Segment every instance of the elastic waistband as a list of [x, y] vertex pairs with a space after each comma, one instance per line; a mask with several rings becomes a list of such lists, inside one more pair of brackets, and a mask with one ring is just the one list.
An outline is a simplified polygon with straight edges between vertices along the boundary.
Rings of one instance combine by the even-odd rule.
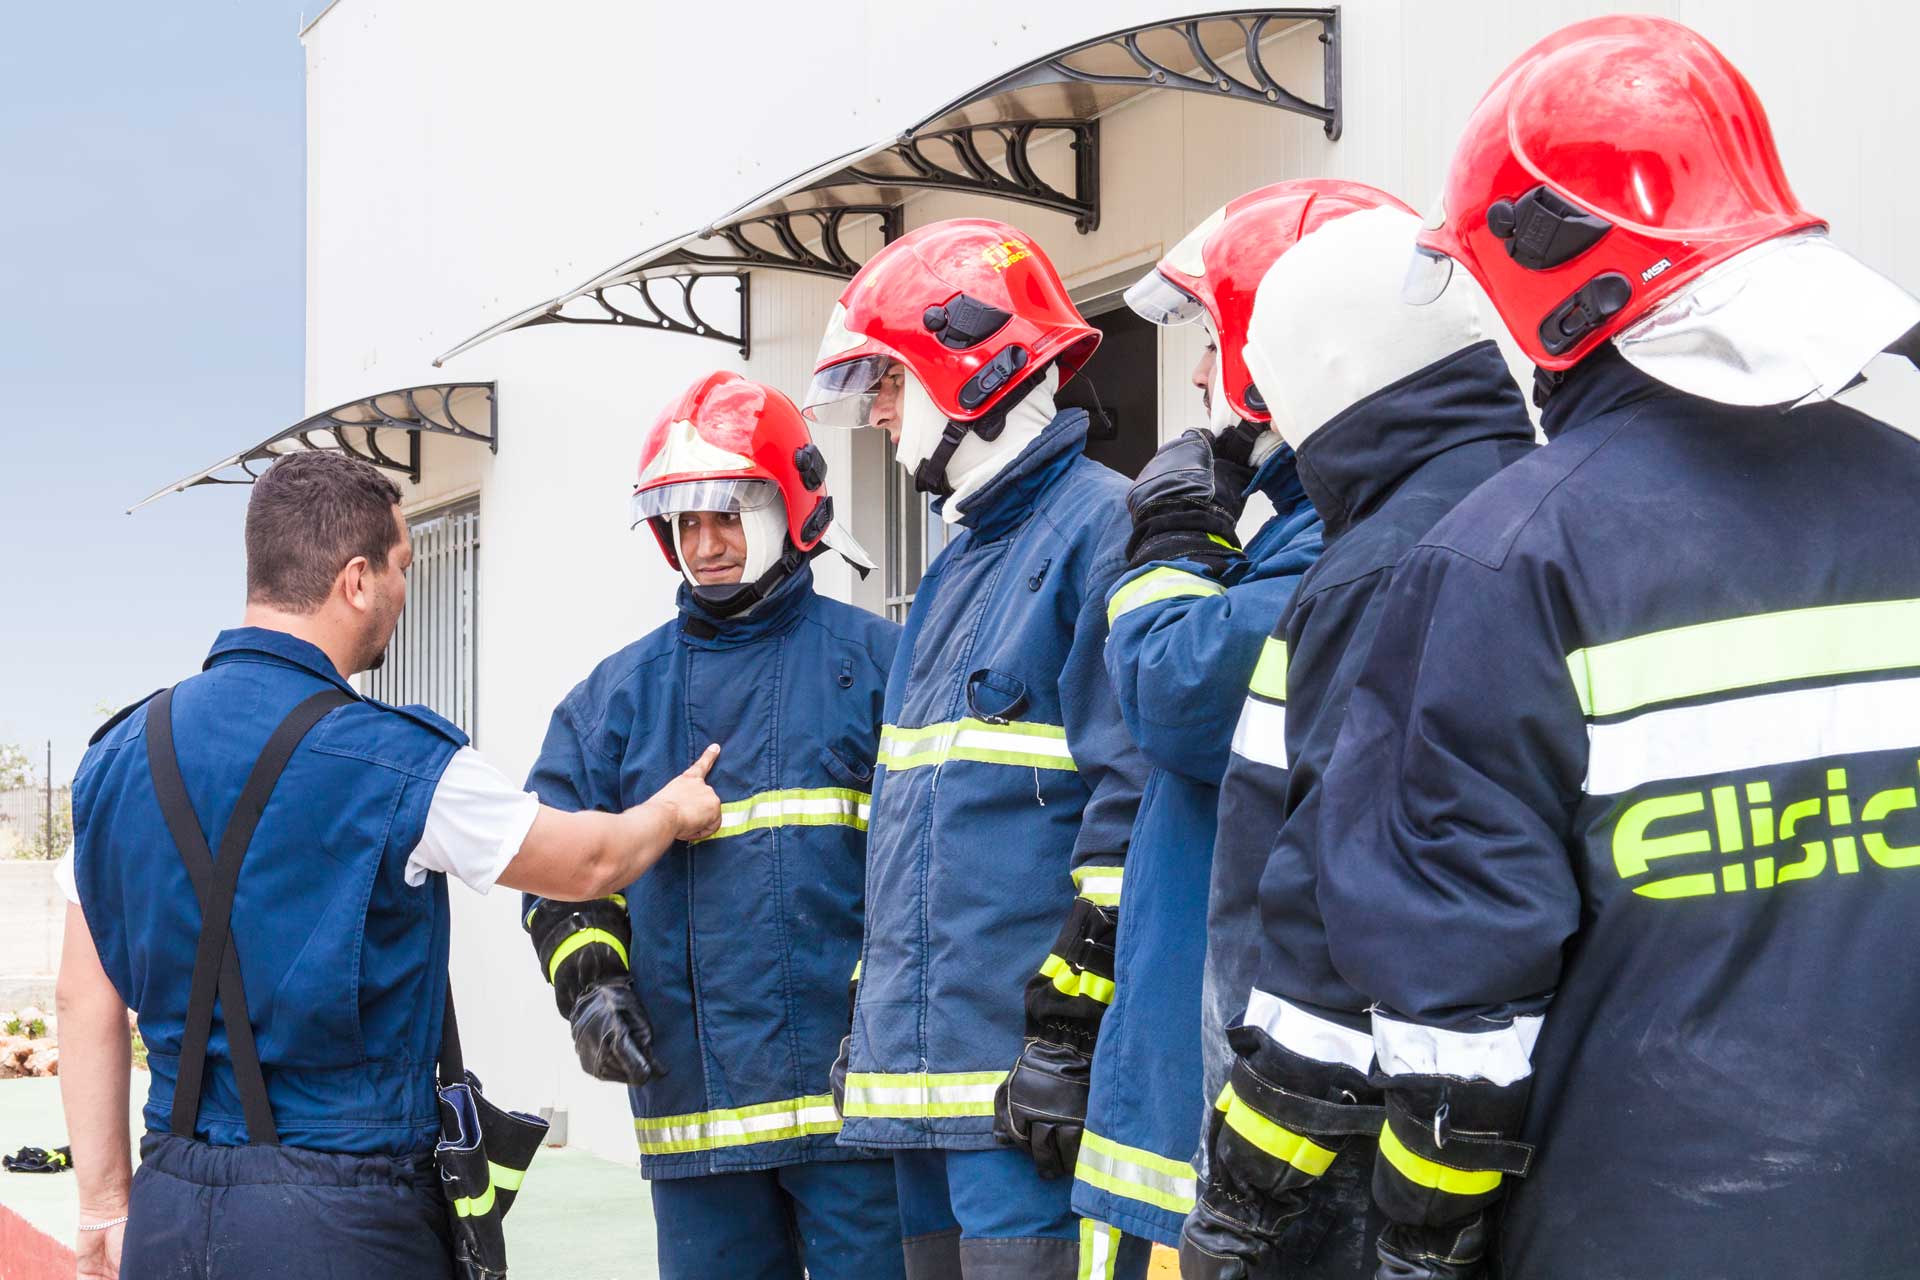
[[416, 1190], [438, 1190], [439, 1180], [430, 1151], [408, 1156], [350, 1155], [286, 1146], [217, 1146], [176, 1135], [148, 1133], [141, 1138], [141, 1166], [187, 1182], [212, 1187], [269, 1184], [291, 1184], [350, 1188], [401, 1187]]

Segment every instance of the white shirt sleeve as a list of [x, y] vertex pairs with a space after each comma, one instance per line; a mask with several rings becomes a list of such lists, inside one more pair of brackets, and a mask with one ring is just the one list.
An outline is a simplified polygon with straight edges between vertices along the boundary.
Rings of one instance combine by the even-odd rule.
[[74, 867], [75, 847], [70, 843], [68, 850], [56, 863], [53, 869], [54, 878], [67, 901], [76, 906], [80, 904]]
[[421, 885], [430, 871], [451, 875], [484, 895], [523, 844], [541, 805], [535, 793], [519, 789], [471, 747], [462, 747], [453, 756], [434, 791], [420, 842], [409, 857], [404, 874], [409, 885]]

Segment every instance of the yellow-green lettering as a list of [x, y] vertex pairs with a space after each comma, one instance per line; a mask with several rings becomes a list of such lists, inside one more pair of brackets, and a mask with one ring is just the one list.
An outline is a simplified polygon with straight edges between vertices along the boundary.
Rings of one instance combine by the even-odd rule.
[[1702, 827], [1661, 836], [1647, 837], [1647, 828], [1656, 822], [1703, 812], [1705, 805], [1704, 796], [1698, 792], [1674, 796], [1649, 798], [1633, 804], [1621, 815], [1614, 829], [1612, 844], [1617, 871], [1624, 880], [1646, 873], [1653, 859], [1709, 852], [1712, 846], [1708, 832]]

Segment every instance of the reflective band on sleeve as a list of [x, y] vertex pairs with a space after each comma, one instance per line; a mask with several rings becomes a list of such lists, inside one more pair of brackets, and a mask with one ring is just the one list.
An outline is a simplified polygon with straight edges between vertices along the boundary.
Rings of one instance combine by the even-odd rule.
[[841, 788], [798, 788], [766, 792], [721, 805], [721, 826], [705, 840], [729, 838], [753, 830], [791, 826], [816, 826], [837, 825], [865, 831], [869, 824], [869, 793]]
[[889, 1118], [986, 1117], [994, 1114], [994, 1094], [1007, 1071], [952, 1073], [848, 1073], [845, 1114], [849, 1117]]
[[1124, 867], [1088, 864], [1072, 869], [1070, 877], [1078, 895], [1097, 906], [1115, 907], [1120, 904], [1123, 889]]
[[1309, 1012], [1279, 997], [1256, 988], [1251, 991], [1243, 1021], [1245, 1025], [1259, 1027], [1283, 1047], [1296, 1054], [1318, 1062], [1345, 1065], [1363, 1074], [1370, 1070], [1374, 1054], [1373, 1036], [1369, 1033], [1352, 1029]]
[[1696, 705], [1655, 710], [1618, 722], [1589, 724], [1588, 772], [1583, 786], [1590, 795], [1614, 795], [1651, 782], [1734, 772], [1805, 760], [1920, 746], [1920, 679], [1906, 678], [1852, 683], [1763, 694]]
[[1285, 701], [1287, 690], [1288, 652], [1286, 641], [1270, 636], [1265, 642], [1249, 685], [1251, 692], [1276, 701]]
[[636, 1118], [634, 1124], [642, 1155], [662, 1155], [702, 1151], [787, 1140], [813, 1135], [838, 1133], [842, 1125], [830, 1095], [825, 1094], [738, 1108], [670, 1116]]
[[613, 934], [599, 928], [590, 928], [577, 931], [570, 935], [557, 946], [549, 962], [548, 982], [552, 983], [562, 962], [584, 946], [597, 943], [611, 947], [619, 956], [623, 968], [629, 965], [627, 949]]
[[1411, 1151], [1399, 1140], [1389, 1122], [1382, 1126], [1379, 1142], [1379, 1151], [1400, 1174], [1416, 1185], [1456, 1196], [1476, 1196], [1486, 1194], [1498, 1188], [1504, 1176], [1498, 1171], [1463, 1170], [1440, 1164]]
[[1466, 1079], [1483, 1079], [1501, 1087], [1512, 1084], [1531, 1075], [1530, 1055], [1544, 1021], [1541, 1015], [1518, 1016], [1505, 1026], [1491, 1025], [1483, 1032], [1463, 1032], [1398, 1020], [1376, 1012], [1372, 1016], [1373, 1040], [1381, 1071], [1389, 1075], [1446, 1075]]
[[1084, 1131], [1074, 1178], [1115, 1195], [1146, 1203], [1182, 1216], [1191, 1211], [1197, 1198], [1197, 1178], [1191, 1164], [1116, 1142], [1090, 1131]]
[[1165, 599], [1226, 594], [1223, 587], [1210, 579], [1168, 566], [1157, 566], [1126, 581], [1111, 596], [1107, 610], [1109, 626], [1130, 611]]
[[1290, 768], [1286, 745], [1286, 709], [1284, 704], [1266, 701], [1251, 695], [1244, 702], [1231, 742], [1231, 752], [1246, 759], [1278, 769]]
[[1265, 1153], [1311, 1176], [1319, 1177], [1331, 1165], [1337, 1153], [1319, 1145], [1306, 1136], [1293, 1132], [1256, 1111], [1236, 1094], [1229, 1082], [1216, 1102], [1216, 1110], [1223, 1112], [1226, 1125]]
[[883, 727], [877, 764], [894, 772], [961, 761], [1074, 771], [1077, 767], [1069, 751], [1065, 727], [1040, 723], [991, 724], [971, 717], [917, 728]]
[[1115, 985], [1113, 981], [1098, 974], [1083, 970], [1077, 971], [1059, 955], [1049, 953], [1039, 970], [1041, 976], [1051, 979], [1053, 986], [1064, 995], [1071, 997], [1085, 997], [1102, 1004], [1111, 1004], [1115, 994]]
[[1116, 1228], [1089, 1218], [1081, 1218], [1080, 1224], [1079, 1262], [1075, 1280], [1114, 1280], [1120, 1247], [1121, 1232]]
[[1574, 651], [1566, 659], [1582, 712], [1589, 717], [1611, 716], [1650, 704], [1782, 682], [1920, 666], [1920, 600], [1903, 599], [1758, 614], [1654, 632]]

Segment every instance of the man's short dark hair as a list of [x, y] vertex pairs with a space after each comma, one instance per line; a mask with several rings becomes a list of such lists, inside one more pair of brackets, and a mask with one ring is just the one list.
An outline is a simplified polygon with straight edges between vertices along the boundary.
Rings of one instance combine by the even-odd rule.
[[397, 486], [371, 465], [338, 451], [310, 451], [279, 458], [253, 486], [245, 523], [248, 600], [302, 613], [320, 608], [340, 571], [354, 557], [364, 556], [374, 569], [383, 569], [399, 538], [393, 509], [402, 497]]

